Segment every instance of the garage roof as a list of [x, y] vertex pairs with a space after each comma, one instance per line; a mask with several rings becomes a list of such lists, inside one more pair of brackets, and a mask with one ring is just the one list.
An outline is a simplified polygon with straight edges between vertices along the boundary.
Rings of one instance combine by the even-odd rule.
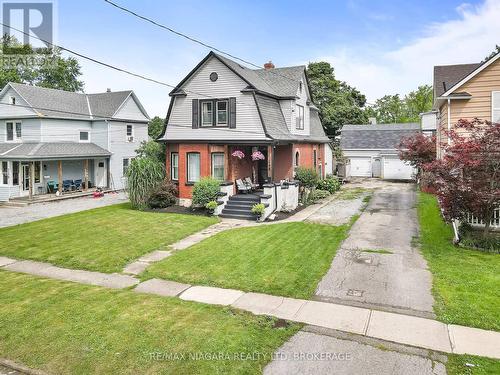
[[344, 125], [341, 131], [340, 145], [343, 150], [369, 149], [380, 150], [396, 150], [402, 138], [421, 132], [420, 123], [401, 123], [399, 124], [387, 124], [365, 125]]

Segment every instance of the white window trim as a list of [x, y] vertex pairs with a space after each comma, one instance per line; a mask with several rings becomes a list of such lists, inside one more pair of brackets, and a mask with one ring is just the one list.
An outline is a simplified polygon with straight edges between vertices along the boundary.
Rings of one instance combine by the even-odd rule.
[[[217, 100], [216, 103], [216, 126], [226, 126], [228, 125], [229, 113], [229, 101], [227, 100]], [[226, 121], [224, 122], [219, 122], [219, 118], [218, 114], [219, 110], [218, 107], [220, 103], [225, 103], [226, 105], [226, 111], [225, 109], [226, 115]]]
[[[174, 181], [178, 181], [179, 177], [179, 153], [177, 152], [171, 152], [170, 165], [170, 171], [171, 179]], [[177, 163], [176, 168], [177, 172], [177, 176], [175, 179], [174, 176], [173, 169], [174, 171], [173, 156], [176, 155]]]
[[212, 178], [216, 178], [214, 173], [215, 169], [214, 156], [218, 155], [219, 156], [221, 155], [223, 158], [222, 168], [223, 174], [222, 179], [219, 181], [224, 181], [225, 173], [226, 175], [225, 164], [225, 156], [224, 152], [212, 152], [211, 155], [211, 176]]
[[[126, 124], [126, 129], [125, 127], [126, 132], [125, 136], [126, 136], [125, 138], [128, 143], [134, 143], [135, 141], [135, 129], [133, 124]], [[128, 136], [127, 131], [129, 125], [131, 128], [131, 135], [129, 135]], [[132, 137], [132, 139], [130, 142], [129, 137]]]
[[[202, 100], [200, 103], [200, 126], [203, 127], [210, 127], [214, 126], [214, 122], [213, 124], [214, 118], [214, 102], [210, 100]], [[203, 121], [203, 105], [210, 103], [211, 109], [210, 123], [205, 124]], [[216, 116], [217, 118], [217, 113]]]
[[[495, 108], [494, 105], [494, 95], [498, 95], [500, 96], [500, 91], [492, 91], [491, 94], [491, 120], [493, 123], [494, 119], [494, 112], [497, 111], [500, 113], [500, 107]], [[499, 99], [500, 102], [500, 97]], [[500, 118], [499, 121], [500, 123]]]
[[[22, 128], [23, 128], [21, 120], [8, 120], [6, 121], [5, 122], [5, 142], [12, 143], [16, 143], [22, 141]], [[12, 140], [8, 140], [7, 123], [12, 123], [13, 127], [13, 138]], [[16, 124], [19, 124], [17, 123], [21, 124], [21, 137], [17, 137]]]
[[16, 97], [14, 96], [10, 96], [9, 100], [9, 104], [12, 105], [16, 105]]
[[[79, 143], [90, 143], [91, 141], [91, 134], [90, 130], [85, 129], [81, 129], [78, 131], [78, 135]], [[80, 136], [82, 132], [84, 132], [88, 133], [88, 139], [86, 140], [81, 140]]]
[[[296, 113], [295, 130], [305, 130], [305, 109], [303, 105], [297, 104], [296, 105]], [[302, 123], [300, 127], [297, 127], [298, 122], [299, 123], [300, 125], [301, 121], [302, 118]], [[302, 116], [300, 116], [300, 110], [302, 107]]]
[[[1, 161], [0, 162], [0, 185], [5, 186], [9, 186], [11, 181], [11, 162], [3, 160]], [[7, 166], [7, 182], [5, 185], [3, 182], [3, 163], [5, 162]]]

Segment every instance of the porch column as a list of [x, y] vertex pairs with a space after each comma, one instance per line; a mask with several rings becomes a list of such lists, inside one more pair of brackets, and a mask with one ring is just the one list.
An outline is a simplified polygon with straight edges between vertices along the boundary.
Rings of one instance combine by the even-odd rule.
[[165, 172], [166, 178], [167, 180], [171, 180], [171, 171], [170, 164], [171, 166], [170, 153], [170, 146], [167, 142], [167, 144], [165, 144]]
[[88, 189], [88, 159], [85, 159], [84, 162], [84, 190], [87, 191]]
[[33, 191], [34, 179], [35, 175], [34, 173], [35, 167], [34, 162], [30, 162], [29, 167], [29, 199], [31, 200], [33, 197]]
[[275, 175], [274, 177], [275, 170], [274, 165], [275, 155], [275, 151], [274, 147], [276, 146], [269, 145], [268, 148], [267, 152], [268, 156], [267, 164], [268, 168], [268, 177], [271, 177], [271, 181], [274, 182], [275, 182]]
[[230, 173], [230, 162], [229, 147], [228, 145], [224, 145], [224, 155], [225, 153], [224, 162], [224, 168], [225, 174], [224, 178], [226, 181], [230, 181], [231, 180]]
[[62, 162], [60, 159], [58, 162], [58, 189], [59, 193], [62, 193], [63, 185], [62, 178]]

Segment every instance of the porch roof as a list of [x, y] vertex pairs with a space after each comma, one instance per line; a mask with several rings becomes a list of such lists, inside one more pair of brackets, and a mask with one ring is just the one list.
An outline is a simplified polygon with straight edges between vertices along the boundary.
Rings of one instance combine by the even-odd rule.
[[0, 144], [0, 159], [33, 160], [65, 159], [84, 158], [103, 157], [110, 156], [111, 153], [97, 145], [93, 143], [47, 142], [40, 142], [38, 143], [16, 143], [8, 144], [6, 143]]

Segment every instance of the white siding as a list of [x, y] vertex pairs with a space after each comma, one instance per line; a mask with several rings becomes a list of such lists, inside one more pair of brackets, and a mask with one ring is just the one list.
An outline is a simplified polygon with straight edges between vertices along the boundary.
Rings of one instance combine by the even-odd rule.
[[[92, 130], [92, 125], [91, 121], [58, 119], [43, 119], [41, 127], [41, 142], [79, 142], [79, 131], [88, 131], [90, 134]], [[92, 136], [89, 142], [93, 142]]]
[[110, 171], [113, 185], [115, 189], [124, 189], [123, 167], [122, 160], [125, 158], [134, 158], [136, 155], [136, 150], [140, 145], [142, 141], [148, 141], [148, 128], [146, 123], [132, 123], [134, 135], [134, 142], [127, 142], [126, 135], [126, 122], [118, 122], [112, 121], [109, 122], [110, 144], [110, 151], [112, 155], [110, 159]]
[[148, 121], [148, 118], [144, 115], [132, 96], [131, 94], [122, 106], [117, 112], [114, 116], [114, 118], [119, 119], [124, 119], [142, 121]]
[[[36, 112], [31, 109], [25, 107], [9, 105], [0, 105], [0, 111], [1, 117], [14, 117], [33, 116]], [[11, 88], [9, 88], [0, 99], [0, 103], [10, 104], [10, 97], [16, 97], [16, 105], [28, 106], [28, 103], [18, 95], [16, 91]]]
[[108, 123], [105, 121], [96, 121], [92, 123], [92, 129], [90, 137], [91, 142], [107, 150], [109, 146], [108, 133]]
[[326, 144], [325, 147], [325, 168], [324, 166], [325, 171], [325, 175], [333, 175], [333, 151], [329, 144]]
[[22, 123], [22, 135], [21, 142], [39, 142], [41, 138], [40, 131], [40, 119], [35, 118], [33, 119], [17, 119], [13, 118], [11, 119], [4, 119], [0, 120], [0, 143], [6, 142], [6, 123], [13, 121]]
[[437, 129], [437, 112], [428, 112], [430, 113], [426, 113], [422, 114], [421, 119], [421, 127], [423, 131], [427, 130], [431, 131]]
[[[183, 88], [188, 94], [184, 97], [176, 97], [170, 114], [169, 123], [174, 126], [167, 127], [167, 139], [192, 140], [223, 140], [238, 139], [242, 140], [265, 139], [265, 136], [253, 96], [248, 93], [240, 93], [248, 85], [216, 58], [211, 58], [184, 84]], [[192, 129], [192, 99], [228, 98], [229, 97], [236, 97], [236, 129], [220, 128], [216, 129], [206, 128]], [[209, 74], [216, 71], [219, 79], [215, 82], [210, 81]]]

